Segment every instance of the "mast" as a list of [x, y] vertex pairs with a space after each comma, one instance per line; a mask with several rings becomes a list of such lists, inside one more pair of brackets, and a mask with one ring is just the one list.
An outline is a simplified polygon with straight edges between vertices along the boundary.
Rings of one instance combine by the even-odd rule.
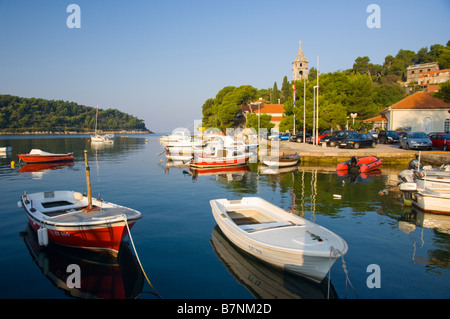
[[98, 106], [97, 104], [96, 114], [95, 129], [95, 134], [97, 134], [97, 124], [98, 110]]

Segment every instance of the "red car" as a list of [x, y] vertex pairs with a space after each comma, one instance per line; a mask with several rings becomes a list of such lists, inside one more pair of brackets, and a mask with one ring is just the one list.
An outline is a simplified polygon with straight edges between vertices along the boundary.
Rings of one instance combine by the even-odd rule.
[[442, 149], [446, 152], [449, 148], [450, 150], [450, 134], [444, 133], [436, 133], [429, 136], [429, 137], [432, 143], [432, 147], [440, 149]]

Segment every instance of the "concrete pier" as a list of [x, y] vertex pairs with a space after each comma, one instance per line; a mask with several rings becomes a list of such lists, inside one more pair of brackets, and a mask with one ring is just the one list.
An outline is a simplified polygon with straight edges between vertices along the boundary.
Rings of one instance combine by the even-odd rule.
[[[400, 149], [397, 144], [379, 144], [374, 148], [369, 147], [356, 149], [346, 148], [316, 146], [309, 144], [299, 143], [287, 141], [280, 141], [279, 144], [280, 153], [285, 154], [295, 153], [300, 154], [301, 162], [305, 164], [336, 164], [348, 160], [353, 156], [361, 157], [368, 156], [376, 156], [381, 159], [384, 165], [400, 165], [407, 164], [419, 155], [419, 150], [410, 150]], [[445, 152], [436, 150], [430, 151], [421, 151], [421, 158], [422, 162], [430, 165], [437, 166], [445, 164], [450, 164], [450, 151]]]

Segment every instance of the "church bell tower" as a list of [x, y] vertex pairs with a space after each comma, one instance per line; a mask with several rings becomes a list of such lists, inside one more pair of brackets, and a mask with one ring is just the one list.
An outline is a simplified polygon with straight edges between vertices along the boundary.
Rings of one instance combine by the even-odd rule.
[[301, 47], [301, 40], [299, 43], [300, 47], [295, 60], [292, 62], [293, 66], [293, 80], [300, 80], [304, 78], [308, 79], [308, 61], [305, 57]]

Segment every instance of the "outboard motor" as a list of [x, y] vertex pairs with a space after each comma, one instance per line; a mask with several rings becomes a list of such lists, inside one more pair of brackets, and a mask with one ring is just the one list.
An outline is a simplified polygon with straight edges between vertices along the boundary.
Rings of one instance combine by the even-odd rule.
[[423, 168], [423, 164], [417, 159], [414, 159], [409, 162], [409, 169], [413, 170], [417, 170], [418, 168], [421, 169]]
[[352, 156], [349, 164], [348, 165], [348, 169], [350, 173], [359, 173], [360, 169], [360, 166], [356, 163], [358, 163], [356, 156]]

